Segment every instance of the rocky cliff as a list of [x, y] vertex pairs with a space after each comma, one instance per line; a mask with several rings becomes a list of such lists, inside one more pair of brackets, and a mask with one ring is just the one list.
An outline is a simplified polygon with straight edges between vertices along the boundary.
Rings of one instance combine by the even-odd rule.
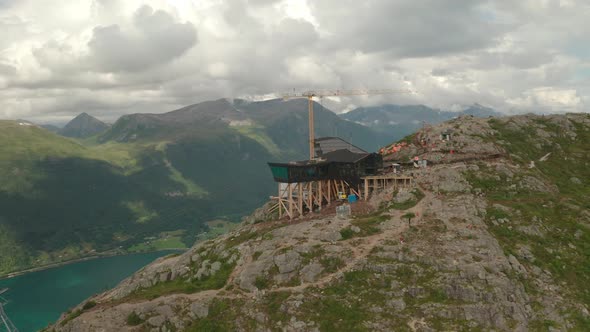
[[[165, 257], [144, 268], [113, 289], [88, 300], [64, 315], [49, 330], [64, 331], [397, 331], [470, 330], [590, 330], [590, 293], [586, 285], [590, 282], [590, 208], [589, 202], [590, 116], [569, 114], [549, 117], [530, 115], [498, 119], [459, 118], [424, 130], [406, 139], [407, 145], [386, 159], [404, 162], [416, 156], [432, 161], [428, 168], [409, 171], [416, 177], [415, 188], [403, 190], [389, 189], [353, 206], [353, 217], [337, 219], [332, 208], [296, 221], [276, 220], [262, 209], [229, 234], [197, 245], [181, 255]], [[453, 132], [450, 141], [440, 141], [440, 132]]]

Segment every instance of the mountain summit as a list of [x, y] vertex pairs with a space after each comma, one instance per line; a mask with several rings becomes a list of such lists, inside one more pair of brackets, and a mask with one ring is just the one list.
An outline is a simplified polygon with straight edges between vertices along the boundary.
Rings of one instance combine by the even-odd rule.
[[[487, 119], [465, 116], [423, 129], [399, 143], [402, 148], [386, 154], [384, 159], [411, 167], [405, 174], [414, 176], [415, 188], [399, 189], [390, 187], [364, 201], [351, 204], [352, 216], [335, 216], [335, 204], [293, 221], [279, 220], [269, 204], [256, 212], [233, 231], [215, 239], [200, 243], [183, 254], [164, 257], [142, 269], [112, 290], [93, 297], [62, 316], [50, 330], [71, 332], [100, 330], [113, 331], [466, 331], [480, 330], [511, 331], [588, 331], [590, 294], [590, 215], [587, 208], [590, 195], [588, 162], [590, 131], [590, 116], [583, 114], [544, 116], [532, 115]], [[408, 160], [416, 158], [428, 161], [428, 167], [414, 167]]]
[[103, 122], [92, 116], [84, 112], [80, 114], [70, 121], [64, 128], [59, 131], [59, 134], [66, 137], [83, 138], [89, 137], [100, 133], [104, 131], [110, 127]]

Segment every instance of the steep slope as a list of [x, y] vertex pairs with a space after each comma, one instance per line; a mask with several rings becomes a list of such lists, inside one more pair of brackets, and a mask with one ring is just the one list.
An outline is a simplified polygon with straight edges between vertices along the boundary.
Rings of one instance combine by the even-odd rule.
[[[182, 255], [163, 258], [144, 268], [112, 290], [93, 297], [62, 317], [50, 330], [63, 331], [109, 330], [134, 331], [143, 329], [191, 331], [228, 330], [336, 331], [497, 330], [505, 331], [550, 330], [587, 331], [590, 327], [590, 293], [586, 286], [590, 280], [590, 226], [588, 178], [590, 115], [569, 115], [544, 117], [531, 115], [500, 119], [482, 119], [463, 117], [432, 127], [405, 140], [410, 143], [387, 159], [404, 162], [416, 156], [432, 161], [430, 168], [410, 170], [417, 179], [413, 190], [388, 190], [371, 198], [369, 207], [363, 201], [353, 206], [353, 217], [340, 219], [334, 217], [334, 207], [325, 209], [320, 214], [293, 222], [277, 220], [263, 208], [229, 234], [195, 246]], [[439, 141], [439, 133], [452, 129], [454, 134], [450, 142]]]
[[[220, 206], [209, 201], [197, 186], [192, 192], [186, 186], [186, 180], [167, 167], [151, 167], [150, 160], [159, 156], [156, 147], [112, 144], [87, 148], [72, 140], [56, 135], [36, 126], [23, 125], [10, 121], [0, 121], [0, 171], [7, 176], [0, 176], [0, 274], [91, 255], [116, 248], [128, 249], [145, 241], [145, 237], [157, 237], [161, 232], [185, 229], [188, 243], [193, 243], [195, 233], [207, 229], [203, 222], [218, 215], [214, 209]], [[182, 242], [176, 240], [177, 246], [183, 246]], [[194, 222], [199, 217], [205, 219]]]
[[479, 117], [486, 117], [493, 116], [498, 117], [503, 115], [490, 108], [485, 107], [478, 104], [475, 104], [458, 112], [442, 111], [437, 109], [433, 109], [423, 105], [385, 105], [365, 108], [361, 107], [349, 112], [339, 115], [343, 118], [369, 127], [383, 133], [388, 133], [395, 136], [391, 138], [397, 140], [419, 129], [424, 123], [431, 124], [437, 124], [457, 117], [463, 115], [473, 115]]
[[64, 126], [58, 133], [63, 136], [77, 138], [85, 138], [96, 135], [105, 131], [109, 126], [103, 122], [92, 116], [86, 113], [81, 113]]

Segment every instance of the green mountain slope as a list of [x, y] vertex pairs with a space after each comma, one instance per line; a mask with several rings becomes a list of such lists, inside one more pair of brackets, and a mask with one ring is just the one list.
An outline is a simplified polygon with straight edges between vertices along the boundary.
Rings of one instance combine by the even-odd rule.
[[[3, 175], [0, 181], [0, 224], [3, 243], [8, 249], [0, 251], [0, 273], [71, 259], [116, 248], [127, 248], [165, 230], [188, 229], [193, 235], [185, 241], [192, 244], [194, 233], [207, 228], [197, 218], [212, 218], [216, 215], [215, 208], [204, 196], [206, 192], [201, 187], [187, 188], [187, 180], [175, 174], [170, 167], [153, 165], [152, 160], [159, 160], [161, 154], [154, 145], [130, 145], [122, 146], [115, 144], [93, 147], [85, 147], [78, 143], [33, 126], [19, 126], [16, 122], [2, 121], [0, 125], [0, 169]], [[179, 197], [169, 193], [183, 193]]]
[[[222, 99], [194, 105], [163, 114], [136, 114], [124, 116], [100, 135], [80, 140], [65, 138], [33, 125], [20, 125], [16, 122], [4, 121], [0, 123], [0, 168], [5, 175], [0, 180], [0, 224], [5, 244], [11, 243], [10, 250], [0, 251], [0, 275], [12, 271], [104, 252], [161, 248], [164, 243], [182, 243], [186, 246], [193, 245], [197, 235], [210, 230], [206, 223], [215, 219], [235, 221], [266, 201], [277, 190], [266, 165], [268, 161], [302, 159], [307, 156], [307, 103], [303, 100], [252, 103]], [[386, 139], [365, 127], [340, 119], [333, 113], [317, 105], [317, 135], [345, 134], [353, 138], [354, 143], [369, 149], [378, 147]]]

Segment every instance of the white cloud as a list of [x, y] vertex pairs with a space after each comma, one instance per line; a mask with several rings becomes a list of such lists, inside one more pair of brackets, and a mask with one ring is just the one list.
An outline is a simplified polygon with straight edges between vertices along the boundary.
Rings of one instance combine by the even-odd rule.
[[417, 94], [325, 99], [323, 104], [338, 111], [382, 103], [420, 103], [443, 108], [476, 103], [488, 105], [504, 111], [586, 111], [590, 96], [590, 40], [585, 32], [590, 30], [590, 3], [583, 0], [510, 1], [506, 0], [428, 0], [424, 1], [380, 0], [355, 1], [349, 0], [201, 0], [65, 0], [57, 2], [0, 0], [0, 118], [23, 118], [65, 121], [81, 111], [90, 111], [112, 121], [122, 114], [134, 112], [161, 112], [192, 103], [214, 98], [247, 96], [257, 99], [295, 89], [412, 88]]

